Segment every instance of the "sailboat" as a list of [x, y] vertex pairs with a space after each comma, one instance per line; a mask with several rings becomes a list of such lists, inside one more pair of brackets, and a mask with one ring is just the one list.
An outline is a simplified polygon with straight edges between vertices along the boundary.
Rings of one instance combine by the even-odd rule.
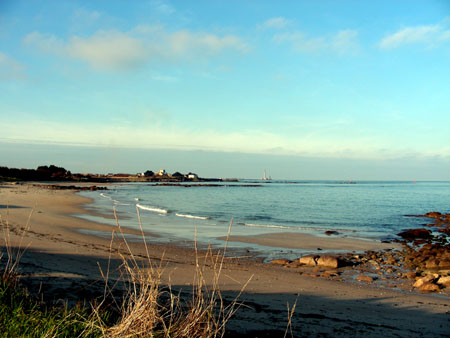
[[262, 180], [265, 181], [270, 181], [271, 179], [270, 175], [269, 178], [267, 178], [266, 171], [265, 169], [264, 172]]

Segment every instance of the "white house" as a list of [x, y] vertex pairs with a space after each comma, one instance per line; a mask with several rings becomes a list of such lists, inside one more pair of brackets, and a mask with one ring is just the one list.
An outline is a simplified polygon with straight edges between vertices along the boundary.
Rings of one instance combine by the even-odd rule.
[[198, 179], [198, 175], [194, 173], [190, 173], [192, 172], [188, 173], [187, 178], [190, 179]]
[[162, 176], [167, 175], [167, 171], [166, 173], [165, 169], [161, 169], [157, 174], [157, 175]]

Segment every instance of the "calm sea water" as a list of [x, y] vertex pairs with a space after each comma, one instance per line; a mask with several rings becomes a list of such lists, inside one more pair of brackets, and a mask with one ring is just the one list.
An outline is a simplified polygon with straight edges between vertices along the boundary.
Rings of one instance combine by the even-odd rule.
[[[92, 208], [110, 215], [116, 209], [121, 218], [121, 226], [138, 227], [137, 216], [137, 208], [140, 213], [144, 230], [162, 235], [160, 240], [192, 240], [196, 228], [199, 241], [214, 242], [217, 237], [226, 235], [229, 221], [233, 218], [232, 235], [248, 235], [278, 232], [299, 232], [322, 235], [328, 230], [338, 231], [340, 236], [379, 240], [394, 237], [400, 230], [420, 226], [427, 221], [423, 219], [404, 216], [422, 214], [431, 211], [450, 212], [450, 182], [374, 182], [368, 181], [351, 184], [333, 181], [274, 181], [267, 183], [245, 181], [237, 183], [225, 183], [220, 186], [198, 187], [166, 186], [158, 186], [142, 183], [118, 185], [105, 192], [85, 192], [81, 194], [95, 199]], [[92, 220], [115, 223], [113, 221], [89, 216]], [[257, 187], [241, 186], [255, 183], [262, 185]]]

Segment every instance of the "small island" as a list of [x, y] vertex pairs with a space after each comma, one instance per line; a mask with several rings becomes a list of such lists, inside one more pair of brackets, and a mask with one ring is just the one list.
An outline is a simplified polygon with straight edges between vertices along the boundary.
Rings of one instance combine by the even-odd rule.
[[171, 174], [162, 169], [156, 172], [149, 170], [135, 174], [125, 173], [91, 174], [93, 173], [72, 173], [64, 168], [53, 165], [47, 166], [48, 165], [40, 166], [36, 169], [31, 169], [0, 167], [0, 180], [7, 181], [58, 181], [81, 182], [113, 183], [118, 182], [205, 182], [224, 182], [237, 181], [237, 179], [205, 178], [199, 177], [196, 173], [190, 172], [184, 174], [177, 171]]

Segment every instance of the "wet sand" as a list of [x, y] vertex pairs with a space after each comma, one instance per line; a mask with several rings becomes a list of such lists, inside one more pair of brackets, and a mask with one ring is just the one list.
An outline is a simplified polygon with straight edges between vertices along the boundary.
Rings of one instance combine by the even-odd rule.
[[[333, 236], [327, 237], [320, 237], [307, 234], [291, 233], [284, 232], [286, 233], [277, 233], [242, 236], [230, 236], [228, 241], [255, 244], [264, 246], [285, 248], [292, 249], [317, 250], [318, 249], [323, 250], [334, 251], [332, 250], [349, 252], [354, 251], [377, 250], [392, 248], [398, 248], [401, 246], [394, 243], [383, 243], [376, 241], [371, 241], [359, 239], [338, 237]], [[220, 240], [225, 240], [227, 237], [221, 237]]]
[[[450, 329], [450, 298], [444, 294], [419, 294], [407, 288], [399, 290], [378, 285], [355, 281], [347, 282], [325, 278], [314, 278], [297, 270], [259, 262], [249, 258], [238, 258], [234, 252], [229, 252], [223, 268], [220, 285], [226, 299], [231, 299], [251, 279], [240, 299], [247, 305], [239, 310], [229, 323], [228, 328], [231, 336], [254, 337], [283, 337], [288, 320], [287, 313], [287, 302], [291, 306], [297, 300], [297, 305], [292, 321], [292, 327], [295, 337], [300, 336], [370, 336], [426, 336], [433, 337], [449, 335]], [[117, 232], [117, 227], [87, 221], [73, 215], [88, 213], [84, 206], [90, 203], [89, 199], [78, 195], [72, 191], [44, 189], [30, 184], [0, 184], [0, 212], [3, 224], [8, 224], [11, 230], [10, 246], [14, 247], [20, 245], [27, 248], [19, 266], [24, 283], [41, 291], [44, 299], [55, 301], [59, 298], [74, 300], [91, 297], [102, 292], [102, 279], [99, 267], [106, 271], [108, 264], [113, 272], [122, 262], [114, 250], [124, 247], [124, 243], [118, 239], [111, 244], [110, 239], [85, 234], [78, 230], [94, 230], [106, 233]], [[171, 284], [174, 289], [189, 293], [195, 274], [195, 249], [166, 244], [154, 244], [149, 236], [148, 248], [149, 256], [158, 265], [163, 255], [164, 272], [162, 278], [163, 283]], [[266, 245], [334, 250], [366, 250], [386, 247], [380, 243], [368, 243], [346, 238], [320, 237], [296, 234], [295, 238], [290, 234], [273, 234], [248, 237], [232, 237], [232, 240]], [[145, 257], [145, 247], [140, 243], [129, 243], [136, 258]], [[29, 220], [30, 229], [21, 237], [21, 231]], [[139, 230], [121, 229], [127, 233], [139, 235]], [[6, 239], [0, 238], [0, 242], [3, 247]]]

